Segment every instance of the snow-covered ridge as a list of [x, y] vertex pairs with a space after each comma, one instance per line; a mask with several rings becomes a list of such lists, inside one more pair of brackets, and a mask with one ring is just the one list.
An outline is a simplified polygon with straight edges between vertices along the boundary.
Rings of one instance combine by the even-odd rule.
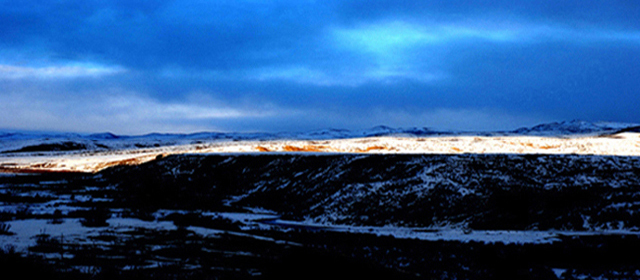
[[640, 136], [635, 125], [614, 123], [591, 123], [578, 121], [539, 125], [531, 128], [523, 128], [508, 132], [475, 133], [439, 132], [424, 128], [398, 129], [382, 126], [360, 131], [334, 130], [323, 130], [305, 133], [281, 133], [277, 134], [249, 133], [152, 134], [141, 136], [120, 136], [109, 133], [83, 135], [71, 134], [0, 133], [0, 171], [57, 171], [96, 172], [113, 165], [138, 164], [171, 154], [204, 153], [312, 152], [317, 153], [401, 153], [424, 154], [566, 154], [640, 156]]
[[[208, 142], [230, 140], [238, 141], [247, 140], [324, 140], [387, 136], [410, 137], [445, 136], [515, 136], [519, 135], [538, 136], [572, 136], [606, 134], [612, 134], [622, 130], [640, 127], [640, 124], [605, 122], [588, 122], [575, 120], [542, 124], [531, 127], [524, 127], [512, 131], [472, 132], [438, 131], [426, 127], [396, 128], [385, 126], [378, 126], [368, 129], [361, 130], [327, 129], [296, 133], [292, 132], [270, 133], [240, 133], [204, 132], [188, 134], [169, 134], [153, 133], [139, 136], [117, 135], [108, 132], [90, 134], [68, 133], [9, 132], [0, 132], [0, 153], [16, 152], [60, 151], [79, 150], [99, 150], [110, 149], [139, 148], [191, 144], [204, 141]], [[44, 144], [57, 144], [49, 146], [37, 147]]]

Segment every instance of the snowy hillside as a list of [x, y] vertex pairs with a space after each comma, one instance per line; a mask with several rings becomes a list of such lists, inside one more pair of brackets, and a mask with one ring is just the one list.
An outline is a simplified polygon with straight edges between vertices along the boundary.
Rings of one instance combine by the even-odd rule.
[[[640, 160], [635, 156], [544, 154], [417, 154], [293, 153], [191, 154], [170, 155], [133, 166], [120, 165], [94, 173], [7, 174], [0, 176], [0, 243], [42, 258], [62, 271], [109, 272], [137, 276], [144, 273], [169, 279], [186, 278], [203, 274], [245, 279], [282, 279], [281, 275], [299, 267], [301, 274], [330, 270], [342, 275], [347, 271], [356, 275], [372, 275], [368, 278], [410, 279], [637, 279], [640, 268], [640, 206], [638, 202], [640, 179]], [[15, 256], [0, 252], [0, 258]]]
[[215, 211], [222, 207], [264, 209], [293, 220], [302, 220], [322, 225], [399, 226], [422, 228], [438, 228], [442, 226], [480, 230], [560, 230], [583, 231], [606, 230], [640, 230], [636, 201], [632, 198], [639, 194], [634, 186], [640, 185], [640, 162], [634, 157], [551, 155], [311, 155], [178, 155], [136, 167], [125, 167], [102, 173], [105, 178], [122, 178], [143, 177], [145, 181], [125, 179], [119, 182], [123, 191], [131, 191], [145, 196], [129, 196], [130, 208], [147, 202], [158, 208], [184, 207], [182, 200], [192, 207]]

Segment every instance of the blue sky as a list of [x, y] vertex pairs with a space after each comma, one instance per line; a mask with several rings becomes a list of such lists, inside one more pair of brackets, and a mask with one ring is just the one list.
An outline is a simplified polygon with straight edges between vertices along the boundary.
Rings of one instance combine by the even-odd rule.
[[561, 120], [640, 122], [640, 19], [640, 5], [633, 1], [246, 1], [90, 1], [20, 1], [0, 0], [0, 128], [10, 129], [137, 134], [155, 132], [238, 131], [301, 131], [326, 128], [360, 129], [380, 125], [461, 130], [502, 130]]

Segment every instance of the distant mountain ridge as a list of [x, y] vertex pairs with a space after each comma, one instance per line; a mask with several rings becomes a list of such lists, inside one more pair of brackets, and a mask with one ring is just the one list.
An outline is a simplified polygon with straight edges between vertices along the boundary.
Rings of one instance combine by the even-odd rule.
[[574, 120], [570, 121], [556, 122], [542, 124], [531, 127], [520, 128], [510, 132], [514, 134], [535, 135], [567, 135], [582, 134], [605, 133], [616, 133], [633, 127], [637, 127], [638, 124], [607, 122], [590, 122], [578, 120]]
[[402, 137], [456, 136], [470, 135], [475, 136], [503, 136], [507, 135], [548, 136], [566, 136], [604, 134], [614, 134], [620, 132], [640, 132], [640, 125], [628, 123], [602, 122], [589, 122], [577, 120], [569, 121], [555, 122], [520, 128], [510, 131], [479, 132], [449, 131], [434, 130], [427, 127], [394, 128], [386, 126], [378, 126], [368, 129], [357, 130], [337, 129], [324, 129], [305, 132], [295, 132], [265, 133], [257, 132], [252, 133], [230, 132], [201, 132], [188, 134], [154, 133], [136, 136], [126, 135], [118, 135], [109, 132], [88, 134], [75, 133], [35, 132], [16, 132], [12, 131], [0, 132], [0, 153], [5, 153], [27, 151], [51, 151], [52, 145], [60, 145], [52, 148], [56, 150], [89, 150], [122, 149], [188, 144], [211, 141], [274, 140], [320, 140], [391, 136]]
[[482, 131], [458, 131], [436, 130], [426, 127], [395, 128], [383, 125], [376, 126], [368, 129], [354, 130], [329, 128], [304, 132], [280, 132], [276, 133], [260, 132], [199, 132], [186, 134], [182, 133], [152, 133], [141, 135], [120, 135], [109, 132], [86, 134], [79, 133], [49, 132], [4, 132], [0, 131], [0, 139], [10, 139], [59, 138], [63, 137], [70, 138], [78, 138], [102, 140], [129, 138], [188, 138], [193, 139], [200, 138], [223, 139], [259, 139], [263, 138], [270, 139], [286, 138], [299, 139], [327, 139], [361, 137], [368, 137], [398, 135], [409, 135], [418, 136], [443, 135], [476, 134], [480, 135], [503, 134], [551, 134], [564, 135], [592, 133], [623, 130], [640, 127], [640, 124], [632, 123], [604, 122], [592, 122], [577, 120], [570, 121], [551, 122], [528, 127], [522, 127], [514, 130]]

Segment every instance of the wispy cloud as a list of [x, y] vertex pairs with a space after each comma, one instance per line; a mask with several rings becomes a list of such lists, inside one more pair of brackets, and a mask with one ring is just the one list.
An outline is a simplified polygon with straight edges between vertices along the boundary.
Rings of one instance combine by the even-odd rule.
[[518, 34], [515, 30], [494, 28], [484, 28], [480, 26], [470, 26], [451, 24], [440, 24], [436, 23], [422, 24], [396, 20], [345, 27], [333, 27], [329, 33], [331, 45], [338, 51], [347, 52], [352, 59], [358, 58], [363, 69], [358, 69], [361, 77], [369, 81], [397, 81], [410, 80], [428, 83], [443, 80], [449, 76], [442, 67], [446, 58], [447, 50], [451, 45], [467, 41], [476, 40], [498, 43], [509, 42], [517, 40]]
[[89, 77], [97, 77], [116, 74], [126, 72], [126, 69], [119, 67], [111, 67], [89, 64], [81, 64], [58, 66], [30, 67], [0, 64], [0, 79], [11, 79], [32, 78], [51, 79], [66, 78]]
[[110, 131], [118, 133], [135, 134], [154, 132], [189, 132], [207, 130], [220, 130], [216, 123], [234, 120], [270, 118], [276, 115], [296, 114], [294, 110], [290, 111], [262, 101], [255, 104], [229, 104], [211, 98], [201, 94], [194, 94], [189, 98], [177, 101], [162, 101], [133, 92], [129, 92], [118, 90], [105, 90], [101, 92], [86, 93], [84, 98], [68, 99], [60, 99], [58, 95], [51, 95], [40, 92], [13, 92], [0, 95], [0, 128], [11, 128], [30, 127], [34, 129], [39, 129], [84, 132]]
[[185, 100], [169, 102], [162, 102], [156, 99], [135, 94], [122, 94], [108, 95], [101, 98], [98, 102], [104, 104], [104, 115], [117, 116], [128, 119], [133, 119], [182, 120], [205, 120], [270, 117], [281, 112], [272, 105], [259, 102], [256, 104], [228, 104], [211, 98], [203, 94], [196, 94], [192, 95]]
[[356, 87], [371, 82], [379, 82], [392, 83], [404, 80], [411, 80], [426, 83], [438, 82], [447, 78], [445, 74], [435, 71], [431, 73], [408, 68], [386, 67], [376, 67], [368, 69], [328, 69], [324, 71], [311, 69], [305, 66], [291, 66], [287, 67], [277, 67], [263, 68], [247, 72], [246, 78], [259, 81], [266, 81], [277, 80], [296, 83], [306, 85], [323, 86], [337, 86]]
[[318, 70], [314, 70], [304, 66], [297, 66], [293, 66], [260, 68], [250, 71], [246, 74], [246, 78], [261, 81], [279, 80], [286, 81], [290, 81], [302, 84], [308, 84], [320, 86], [328, 86], [349, 84], [348, 82], [336, 77], [333, 77], [322, 71]]
[[344, 48], [373, 53], [379, 55], [393, 55], [395, 52], [409, 50], [413, 48], [446, 43], [453, 41], [476, 39], [497, 42], [509, 42], [517, 39], [519, 31], [503, 28], [489, 28], [479, 25], [467, 25], [442, 23], [419, 24], [400, 21], [390, 21], [381, 23], [365, 24], [354, 27], [340, 27], [332, 30], [337, 45]]
[[581, 28], [544, 24], [532, 25], [523, 28], [520, 32], [522, 40], [527, 42], [548, 41], [561, 41], [567, 43], [589, 43], [606, 42], [640, 44], [640, 30], [620, 30], [612, 29], [610, 30], [598, 27], [586, 27]]
[[331, 30], [334, 43], [337, 47], [354, 51], [368, 53], [381, 57], [397, 57], [416, 50], [416, 48], [441, 47], [448, 45], [464, 43], [472, 40], [494, 43], [532, 43], [540, 41], [559, 41], [579, 43], [585, 41], [614, 41], [634, 43], [640, 43], [640, 30], [625, 30], [609, 29], [597, 26], [570, 26], [545, 22], [509, 21], [488, 23], [482, 20], [469, 20], [462, 22], [440, 22], [414, 23], [397, 20], [363, 24], [352, 27], [338, 27]]

